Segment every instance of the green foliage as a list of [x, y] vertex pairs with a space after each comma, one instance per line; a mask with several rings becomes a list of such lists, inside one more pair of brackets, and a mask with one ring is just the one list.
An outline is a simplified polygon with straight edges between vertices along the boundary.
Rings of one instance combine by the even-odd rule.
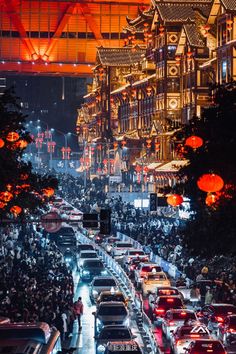
[[[235, 156], [236, 148], [236, 82], [230, 84], [214, 87], [214, 103], [208, 108], [204, 110], [201, 118], [194, 117], [188, 126], [183, 127], [175, 136], [176, 141], [181, 141], [184, 148], [183, 156], [189, 161], [188, 165], [182, 168], [180, 172], [181, 179], [185, 176], [187, 180], [177, 186], [175, 191], [182, 193], [190, 199], [191, 210], [194, 212], [192, 219], [187, 223], [184, 233], [184, 238], [187, 246], [193, 254], [203, 254], [205, 257], [217, 254], [236, 254], [236, 178], [236, 160]], [[200, 176], [208, 173], [214, 173], [220, 175], [223, 179], [225, 184], [223, 189], [217, 195], [217, 201], [211, 206], [207, 206], [205, 201], [207, 193], [201, 191], [197, 186], [197, 181]], [[200, 136], [204, 142], [203, 146], [195, 150], [183, 145], [186, 138], [193, 135]]]
[[[6, 143], [0, 150], [0, 193], [3, 192], [8, 191], [13, 194], [13, 198], [8, 202], [6, 202], [4, 207], [0, 209], [0, 218], [11, 217], [12, 219], [13, 215], [10, 211], [11, 207], [16, 205], [22, 208], [22, 212], [19, 216], [19, 218], [23, 219], [30, 215], [35, 214], [47, 208], [48, 202], [49, 200], [43, 196], [42, 189], [48, 187], [57, 188], [58, 181], [52, 176], [46, 174], [43, 176], [33, 172], [31, 164], [25, 162], [22, 158], [25, 149], [19, 148], [14, 142], [8, 142], [6, 138], [9, 132], [17, 132], [21, 138], [18, 139], [23, 139], [28, 142], [28, 144], [32, 143], [32, 138], [24, 126], [25, 122], [25, 117], [20, 111], [17, 99], [11, 89], [5, 92], [0, 98], [0, 137]], [[0, 202], [3, 203], [3, 198]]]

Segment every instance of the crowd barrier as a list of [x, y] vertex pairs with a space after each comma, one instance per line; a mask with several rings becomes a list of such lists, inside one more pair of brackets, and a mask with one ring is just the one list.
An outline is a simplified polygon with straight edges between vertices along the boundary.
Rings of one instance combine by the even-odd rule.
[[[166, 261], [159, 256], [152, 253], [151, 251], [150, 255], [150, 259], [151, 261], [156, 263], [162, 267], [163, 271], [169, 274], [172, 278], [176, 280], [177, 279], [181, 276], [182, 273], [178, 270], [176, 266], [171, 263]], [[126, 235], [120, 232], [117, 232], [117, 236], [123, 241], [126, 241], [130, 243], [135, 247], [133, 248], [142, 249], [143, 249], [143, 245], [142, 245], [137, 241]]]
[[135, 289], [133, 284], [125, 272], [117, 262], [99, 246], [95, 244], [93, 240], [88, 237], [86, 230], [81, 230], [78, 234], [78, 238], [79, 242], [87, 244], [92, 244], [95, 248], [101, 258], [106, 265], [110, 272], [119, 278], [120, 284], [125, 296], [129, 298], [134, 311], [136, 314], [137, 319], [140, 319], [140, 323], [137, 322], [140, 332], [142, 338], [144, 343], [145, 349], [145, 353], [155, 354], [159, 354], [159, 349], [157, 344], [153, 333], [151, 329], [152, 325], [151, 321], [145, 313], [143, 307], [142, 298], [138, 297]]

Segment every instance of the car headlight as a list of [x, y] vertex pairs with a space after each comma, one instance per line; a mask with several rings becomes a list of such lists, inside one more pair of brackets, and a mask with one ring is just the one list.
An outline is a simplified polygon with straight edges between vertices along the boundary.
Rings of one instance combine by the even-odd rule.
[[83, 275], [89, 275], [90, 273], [88, 270], [84, 270], [82, 271]]
[[104, 352], [106, 348], [105, 347], [104, 345], [99, 345], [97, 348], [98, 352]]
[[105, 270], [101, 272], [101, 275], [107, 275], [109, 273]]
[[71, 262], [72, 260], [72, 258], [68, 257], [69, 258], [65, 258], [66, 262]]
[[124, 322], [124, 326], [125, 326], [129, 327], [130, 325], [130, 320], [128, 317]]
[[92, 294], [94, 297], [98, 295], [98, 291], [94, 290], [92, 290]]

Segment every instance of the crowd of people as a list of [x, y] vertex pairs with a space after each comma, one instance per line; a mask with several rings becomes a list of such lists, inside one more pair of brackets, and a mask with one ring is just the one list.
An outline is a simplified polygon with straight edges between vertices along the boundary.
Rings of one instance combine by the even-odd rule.
[[[86, 187], [83, 179], [64, 176], [67, 184], [67, 188], [60, 191], [61, 196], [72, 203], [75, 207], [84, 212], [88, 213], [99, 212], [101, 208], [111, 208], [112, 212], [112, 229], [114, 234], [118, 231], [140, 242], [148, 252], [152, 252], [167, 261], [175, 265], [182, 272], [183, 276], [193, 281], [201, 279], [212, 279], [221, 281], [228, 284], [227, 288], [215, 294], [213, 300], [229, 301], [236, 304], [236, 259], [222, 256], [217, 256], [210, 260], [203, 259], [199, 256], [193, 258], [185, 246], [181, 234], [181, 230], [183, 223], [181, 219], [163, 216], [160, 210], [151, 214], [148, 210], [135, 208], [131, 203], [124, 201], [118, 193], [112, 193], [110, 194], [105, 192], [107, 183], [106, 179], [100, 179], [96, 178], [92, 181], [86, 181]], [[202, 293], [207, 293], [208, 288], [201, 289]], [[184, 279], [179, 279], [179, 282], [184, 281]], [[169, 214], [171, 217], [171, 210]]]
[[35, 322], [42, 321], [59, 329], [62, 334], [70, 333], [73, 323], [73, 301], [74, 289], [72, 273], [67, 268], [62, 254], [54, 243], [49, 240], [31, 226], [20, 228], [10, 226], [1, 229], [0, 248], [0, 316], [9, 318], [12, 322]]

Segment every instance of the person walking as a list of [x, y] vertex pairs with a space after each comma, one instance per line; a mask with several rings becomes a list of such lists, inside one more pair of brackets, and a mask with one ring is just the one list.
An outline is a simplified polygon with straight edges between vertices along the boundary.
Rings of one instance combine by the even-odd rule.
[[83, 314], [83, 306], [82, 299], [80, 296], [77, 301], [73, 304], [74, 314], [75, 312], [75, 316], [78, 320], [78, 324], [79, 330], [80, 332], [82, 328], [81, 323], [81, 317]]

